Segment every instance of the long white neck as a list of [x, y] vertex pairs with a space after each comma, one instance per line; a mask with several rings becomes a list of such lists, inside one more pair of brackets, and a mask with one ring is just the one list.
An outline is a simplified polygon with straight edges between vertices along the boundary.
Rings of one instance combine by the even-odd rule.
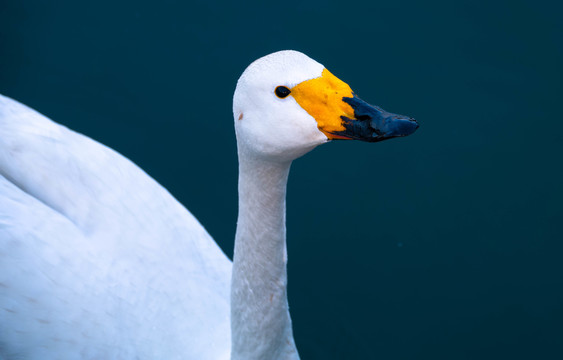
[[291, 162], [274, 163], [266, 160], [246, 157], [239, 149], [239, 211], [235, 243], [231, 292], [231, 306], [232, 360], [273, 359], [299, 359], [293, 337], [287, 299], [287, 261], [285, 215], [286, 186]]

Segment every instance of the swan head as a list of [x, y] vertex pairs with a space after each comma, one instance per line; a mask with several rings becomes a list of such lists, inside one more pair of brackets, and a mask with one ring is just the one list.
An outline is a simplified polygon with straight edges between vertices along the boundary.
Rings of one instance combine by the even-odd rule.
[[238, 81], [233, 100], [233, 110], [238, 147], [240, 152], [260, 158], [282, 161], [290, 161], [301, 156], [315, 147], [330, 140], [341, 139], [345, 140], [350, 139], [373, 142], [410, 135], [417, 129], [418, 125], [414, 119], [401, 115], [390, 113], [378, 107], [370, 105], [356, 96], [348, 85], [333, 75], [320, 63], [297, 51], [287, 50], [270, 54], [255, 61], [244, 71]]

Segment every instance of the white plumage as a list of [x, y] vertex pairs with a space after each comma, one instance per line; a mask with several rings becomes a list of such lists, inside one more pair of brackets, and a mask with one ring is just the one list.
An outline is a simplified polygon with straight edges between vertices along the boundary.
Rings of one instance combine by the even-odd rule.
[[[407, 135], [416, 129], [414, 121], [374, 108], [359, 100], [352, 104], [349, 99], [354, 95], [347, 85], [326, 71], [321, 64], [296, 51], [282, 51], [257, 60], [246, 69], [237, 84], [233, 104], [239, 161], [239, 210], [233, 265], [196, 219], [161, 186], [130, 161], [109, 148], [53, 122], [40, 114], [0, 94], [0, 359], [132, 359], [257, 360], [298, 359], [287, 302], [285, 203], [287, 178], [292, 161], [330, 138], [351, 138], [370, 141]], [[362, 109], [362, 120], [353, 118], [355, 109]], [[354, 123], [345, 129], [343, 119]]]
[[51, 359], [133, 359], [142, 354], [141, 358], [194, 359], [227, 359], [230, 350], [229, 299], [231, 263], [195, 218], [163, 188], [134, 164], [109, 148], [53, 122], [36, 112], [8, 98], [0, 97], [0, 358]]

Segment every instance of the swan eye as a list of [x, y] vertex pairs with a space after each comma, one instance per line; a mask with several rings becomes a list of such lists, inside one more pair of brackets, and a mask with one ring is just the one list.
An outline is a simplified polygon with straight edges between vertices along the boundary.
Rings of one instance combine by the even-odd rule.
[[277, 88], [276, 86], [275, 92], [276, 96], [283, 99], [284, 98], [288, 96], [291, 92], [290, 89], [284, 86], [278, 86]]

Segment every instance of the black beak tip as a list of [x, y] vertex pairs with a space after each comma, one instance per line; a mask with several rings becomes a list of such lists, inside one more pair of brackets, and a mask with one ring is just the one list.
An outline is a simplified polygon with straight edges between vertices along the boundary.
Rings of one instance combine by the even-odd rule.
[[408, 118], [410, 125], [411, 123], [412, 130], [410, 134], [414, 133], [419, 127], [419, 125], [417, 121], [413, 118]]
[[397, 117], [388, 123], [389, 128], [387, 134], [388, 136], [393, 137], [402, 137], [410, 135], [414, 133], [419, 127], [419, 125], [414, 118], [406, 117]]
[[345, 97], [342, 99], [354, 109], [354, 118], [352, 119], [342, 116], [342, 119], [346, 130], [335, 134], [344, 136], [348, 138], [371, 142], [376, 142], [399, 137], [404, 137], [412, 134], [418, 129], [419, 125], [414, 118], [403, 115], [388, 112], [376, 106], [372, 106], [359, 98], [355, 95], [351, 98]]

